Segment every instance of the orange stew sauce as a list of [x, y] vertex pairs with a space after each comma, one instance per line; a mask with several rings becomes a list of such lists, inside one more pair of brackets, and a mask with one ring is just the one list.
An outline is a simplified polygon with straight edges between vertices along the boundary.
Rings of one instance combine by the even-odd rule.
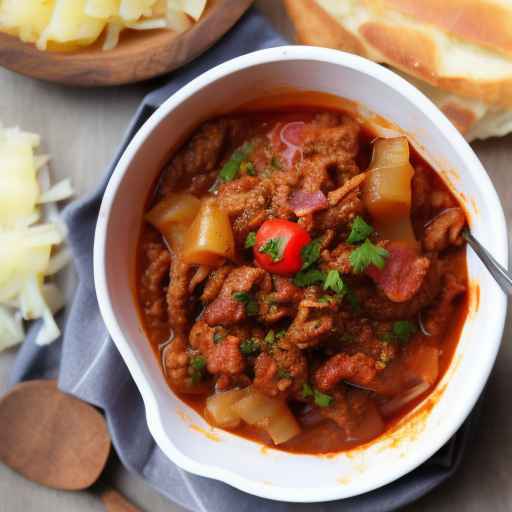
[[[454, 295], [449, 316], [445, 318], [440, 334], [427, 336], [416, 322], [416, 316], [406, 319], [417, 325], [414, 334], [406, 340], [387, 339], [382, 343], [393, 345], [396, 349], [392, 359], [381, 364], [372, 383], [366, 386], [340, 383], [348, 397], [363, 398], [372, 402], [369, 413], [359, 417], [355, 428], [350, 433], [340, 423], [323, 415], [323, 408], [288, 397], [287, 402], [301, 429], [300, 433], [275, 448], [295, 453], [326, 454], [350, 449], [378, 437], [409, 412], [430, 393], [449, 367], [468, 312], [468, 291]], [[155, 314], [160, 320], [153, 318], [154, 311], [168, 308], [164, 298], [169, 284], [168, 278], [161, 276], [157, 286], [149, 286], [145, 274], [149, 266], [155, 264], [151, 251], [147, 250], [148, 245], [162, 243], [162, 235], [147, 222], [143, 222], [140, 238], [136, 280], [136, 299], [140, 307], [140, 316], [149, 341], [162, 366], [170, 387], [185, 403], [204, 416], [207, 397], [213, 393], [216, 377], [203, 373], [202, 380], [192, 393], [178, 390], [165, 365], [165, 351], [174, 332], [162, 312]], [[312, 122], [324, 113], [340, 116], [339, 112], [300, 105], [274, 109], [270, 112], [238, 112], [233, 116], [249, 118], [251, 127], [250, 137], [265, 136], [276, 123]], [[389, 390], [399, 387], [403, 381], [404, 365], [414, 366], [419, 373], [425, 371], [421, 367], [424, 355], [431, 348], [435, 348], [439, 357], [435, 380], [417, 396], [395, 409], [389, 404], [397, 398], [389, 394]], [[428, 196], [433, 202], [448, 203], [448, 210], [460, 206], [443, 181], [422, 157], [410, 146], [410, 162], [417, 173], [420, 168], [430, 188]], [[453, 245], [439, 250], [440, 258], [445, 261], [444, 268], [449, 267], [449, 273], [460, 283], [467, 286], [467, 275], [465, 247]], [[370, 164], [375, 136], [367, 127], [361, 127], [357, 136], [359, 148], [354, 160], [361, 172], [366, 170]], [[242, 421], [238, 427], [225, 429], [236, 434], [269, 446], [275, 446], [265, 430]], [[421, 237], [427, 223], [444, 211], [442, 205], [437, 208], [413, 208], [412, 221], [416, 234]], [[309, 356], [316, 348], [303, 350], [308, 360], [310, 382], [313, 382], [313, 370], [332, 356], [332, 352]], [[147, 202], [147, 212], [162, 198], [161, 188], [165, 186], [166, 167]], [[240, 139], [231, 146], [225, 147], [221, 161], [215, 168], [216, 173], [240, 144]], [[175, 192], [189, 189], [191, 181], [187, 175], [175, 183]], [[195, 311], [189, 313], [190, 328], [199, 316], [204, 313], [199, 302]], [[423, 310], [435, 308], [443, 292], [442, 288]], [[237, 264], [254, 265], [250, 251], [245, 251], [243, 261], [238, 260]], [[254, 361], [245, 370], [250, 380], [254, 373]], [[155, 287], [161, 286], [160, 299], [154, 299], [159, 292]], [[364, 312], [353, 315], [359, 319], [366, 316]], [[415, 194], [420, 192], [413, 189], [413, 204], [416, 199]], [[332, 395], [332, 391], [325, 389], [325, 394]], [[382, 394], [377, 389], [388, 390]], [[284, 322], [290, 324], [291, 318]]]

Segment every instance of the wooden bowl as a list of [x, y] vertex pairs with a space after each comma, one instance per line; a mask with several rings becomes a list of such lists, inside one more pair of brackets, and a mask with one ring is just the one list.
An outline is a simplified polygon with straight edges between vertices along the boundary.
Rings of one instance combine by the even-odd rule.
[[115, 49], [108, 51], [101, 51], [101, 42], [81, 50], [70, 52], [58, 52], [40, 51], [32, 44], [24, 43], [17, 38], [0, 32], [0, 65], [19, 73], [36, 78], [76, 86], [101, 86], [125, 84], [140, 81], [172, 71], [193, 59], [210, 47], [228, 31], [251, 5], [252, 0], [210, 0], [202, 17], [191, 29], [181, 34], [177, 34], [169, 30], [129, 31], [123, 33], [119, 44]]

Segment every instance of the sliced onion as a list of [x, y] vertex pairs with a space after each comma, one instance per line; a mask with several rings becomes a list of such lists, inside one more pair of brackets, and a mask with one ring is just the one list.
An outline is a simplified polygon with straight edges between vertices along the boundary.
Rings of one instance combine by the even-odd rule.
[[430, 384], [423, 381], [390, 400], [381, 406], [380, 410], [383, 415], [387, 417], [392, 416], [409, 404], [418, 398], [430, 388]]
[[317, 211], [327, 209], [329, 205], [325, 194], [321, 191], [311, 192], [307, 192], [300, 190], [293, 193], [289, 201], [289, 206], [297, 216], [304, 216]]

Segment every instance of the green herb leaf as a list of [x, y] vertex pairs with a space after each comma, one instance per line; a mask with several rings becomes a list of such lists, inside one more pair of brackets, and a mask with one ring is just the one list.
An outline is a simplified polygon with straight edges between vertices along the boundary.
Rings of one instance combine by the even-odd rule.
[[310, 286], [314, 284], [320, 284], [324, 282], [325, 278], [325, 273], [316, 268], [310, 268], [306, 270], [302, 270], [295, 275], [293, 279], [294, 284], [299, 287], [305, 287]]
[[250, 338], [243, 341], [240, 345], [240, 352], [245, 355], [250, 356], [248, 355], [253, 355], [259, 352], [259, 343], [254, 339]]
[[290, 379], [292, 376], [290, 372], [284, 369], [280, 368], [279, 367], [277, 374], [279, 379]]
[[318, 259], [320, 255], [320, 245], [321, 241], [319, 239], [315, 239], [301, 249], [301, 255], [302, 265], [301, 270], [305, 270], [313, 265]]
[[330, 290], [334, 291], [338, 295], [343, 296], [347, 291], [346, 286], [341, 277], [339, 272], [336, 270], [330, 270], [327, 275], [323, 287], [326, 290]]
[[329, 295], [322, 295], [318, 300], [318, 302], [323, 303], [330, 304], [336, 302], [337, 302], [337, 298], [335, 296]]
[[270, 330], [266, 335], [264, 339], [264, 342], [269, 345], [273, 345], [275, 343], [276, 339], [276, 338], [275, 334], [273, 330]]
[[225, 336], [221, 333], [217, 332], [215, 332], [213, 336], [213, 340], [215, 344], [219, 343], [220, 342], [224, 339]]
[[249, 232], [246, 238], [245, 243], [245, 247], [246, 249], [250, 248], [254, 246], [256, 242], [256, 232]]
[[402, 321], [398, 321], [394, 322], [392, 329], [393, 334], [397, 339], [400, 343], [406, 343], [410, 338], [413, 335], [417, 332], [417, 326], [410, 321], [404, 320]]
[[352, 244], [362, 242], [368, 238], [373, 232], [373, 227], [366, 223], [361, 216], [357, 216], [354, 220], [351, 227], [351, 231], [347, 239], [347, 243]]
[[247, 162], [246, 170], [248, 175], [253, 176], [257, 175], [256, 174], [256, 171], [254, 166], [252, 162]]
[[281, 169], [281, 164], [279, 160], [276, 156], [272, 156], [271, 161], [271, 166], [276, 169]]
[[226, 182], [235, 179], [242, 163], [247, 157], [252, 150], [252, 144], [246, 142], [244, 145], [233, 153], [231, 157], [224, 165], [219, 173], [219, 177], [222, 181]]
[[333, 400], [332, 396], [329, 395], [321, 392], [315, 389], [314, 392], [314, 403], [318, 406], [323, 408], [327, 407], [331, 404]]
[[305, 382], [302, 387], [302, 396], [305, 398], [311, 397], [315, 394], [314, 393], [313, 389], [309, 383]]
[[277, 340], [279, 340], [283, 338], [286, 334], [286, 330], [282, 329], [278, 331], [275, 336]]
[[252, 298], [251, 295], [246, 292], [236, 292], [231, 296], [236, 300], [244, 304], [245, 306], [245, 310], [248, 316], [254, 316], [258, 314], [259, 309], [257, 301]]
[[285, 240], [280, 237], [272, 238], [268, 240], [259, 248], [259, 252], [266, 254], [270, 257], [273, 262], [277, 262], [282, 261], [285, 244]]
[[372, 243], [369, 239], [366, 239], [364, 243], [359, 247], [351, 252], [349, 259], [355, 273], [362, 273], [368, 266], [373, 265], [381, 269], [385, 266], [385, 258], [389, 257], [389, 252], [385, 249]]
[[206, 361], [205, 357], [199, 355], [197, 356], [193, 356], [191, 359], [191, 365], [194, 369], [199, 370], [200, 370], [204, 369], [206, 365]]

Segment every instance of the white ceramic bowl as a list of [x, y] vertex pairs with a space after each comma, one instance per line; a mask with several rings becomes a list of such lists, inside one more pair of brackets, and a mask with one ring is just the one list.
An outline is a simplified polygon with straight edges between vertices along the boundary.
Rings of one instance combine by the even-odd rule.
[[146, 195], [172, 150], [197, 125], [208, 117], [233, 107], [233, 101], [241, 103], [283, 87], [324, 92], [347, 98], [396, 123], [420, 146], [425, 148], [430, 160], [444, 171], [444, 176], [465, 199], [473, 233], [503, 265], [507, 262], [506, 230], [503, 212], [494, 188], [481, 164], [467, 143], [435, 106], [411, 85], [390, 71], [365, 59], [337, 51], [312, 47], [290, 46], [259, 51], [227, 62], [198, 77], [169, 98], [136, 134], [118, 163], [105, 193], [97, 225], [94, 252], [95, 285], [103, 318], [143, 397], [149, 428], [158, 445], [171, 460], [189, 472], [223, 481], [251, 494], [273, 499], [300, 502], [326, 501], [353, 496], [389, 483], [417, 467], [443, 445], [463, 423], [481, 392], [492, 368], [501, 339], [506, 309], [505, 297], [472, 252], [468, 250], [468, 263], [472, 292], [472, 306], [451, 366], [426, 406], [411, 415], [408, 421], [372, 443], [349, 453], [328, 457], [290, 454], [273, 450], [262, 450], [260, 445], [217, 429], [213, 431], [200, 416], [186, 406], [169, 390], [157, 361], [144, 335], [136, 312], [133, 293], [135, 250]]

